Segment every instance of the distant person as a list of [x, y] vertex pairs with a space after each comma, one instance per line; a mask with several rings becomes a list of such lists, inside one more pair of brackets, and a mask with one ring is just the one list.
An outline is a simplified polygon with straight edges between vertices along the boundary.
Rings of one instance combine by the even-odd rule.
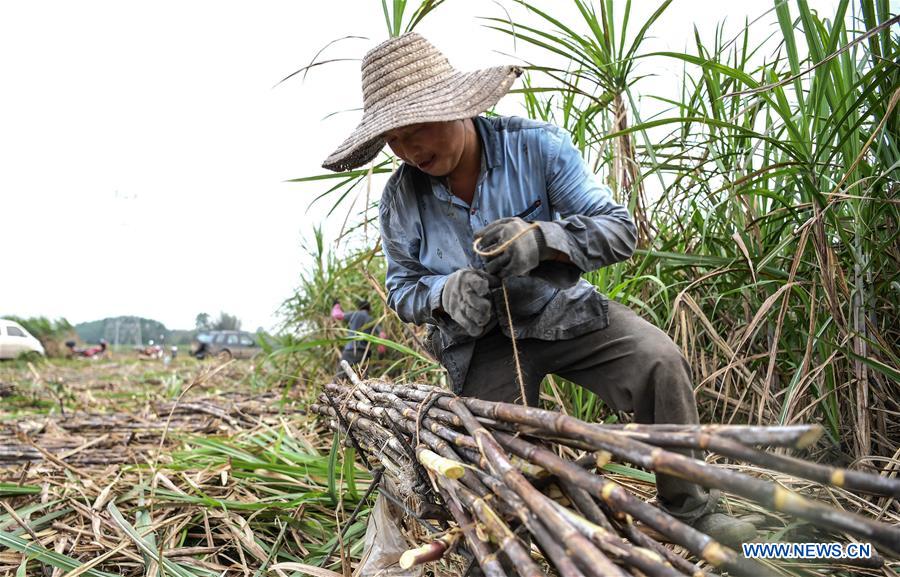
[[172, 361], [174, 361], [177, 355], [177, 350], [178, 350], [177, 346], [171, 346], [169, 355], [164, 357], [163, 360], [164, 366], [168, 367]]
[[[386, 338], [386, 333], [376, 324], [371, 314], [371, 307], [369, 302], [363, 299], [356, 301], [357, 310], [345, 313], [341, 307], [340, 302], [336, 299], [333, 304], [331, 315], [334, 320], [346, 322], [350, 331], [371, 335], [377, 333], [380, 338]], [[346, 361], [352, 366], [362, 365], [368, 358], [371, 351], [371, 343], [363, 338], [355, 338], [345, 345], [342, 352], [341, 359]], [[335, 380], [344, 379], [346, 376], [339, 363], [335, 376]], [[376, 350], [379, 354], [383, 354], [387, 351], [384, 345], [378, 345]]]

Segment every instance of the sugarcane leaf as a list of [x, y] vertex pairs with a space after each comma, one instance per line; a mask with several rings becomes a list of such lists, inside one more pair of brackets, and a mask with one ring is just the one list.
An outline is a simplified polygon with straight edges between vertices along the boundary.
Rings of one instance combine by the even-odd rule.
[[302, 563], [288, 562], [283, 562], [271, 566], [270, 571], [298, 571], [304, 574], [310, 575], [313, 577], [342, 577], [344, 576], [340, 573], [312, 565]]
[[347, 333], [352, 336], [346, 339], [347, 341], [352, 340], [360, 340], [369, 342], [378, 345], [383, 345], [388, 348], [392, 349], [415, 358], [431, 365], [435, 365], [433, 360], [419, 352], [407, 346], [392, 340], [361, 332], [347, 330]]
[[[71, 508], [67, 507], [62, 507], [36, 518], [29, 520], [28, 524], [31, 529], [35, 531], [39, 531], [52, 521], [65, 516], [71, 512]], [[27, 532], [24, 528], [18, 527], [10, 532], [15, 535], [21, 535]], [[35, 510], [38, 510], [49, 507], [52, 503], [47, 503]], [[20, 517], [24, 518], [28, 515], [20, 511], [19, 513]], [[30, 509], [30, 507], [25, 507], [23, 511]]]
[[[308, 182], [339, 179], [347, 181], [366, 176], [369, 172], [369, 169], [358, 169], [336, 173], [327, 173], [305, 177], [301, 177], [287, 180], [283, 182], [293, 183]], [[391, 169], [378, 166], [371, 169], [373, 174], [392, 173]]]
[[602, 467], [602, 469], [609, 472], [617, 474], [636, 480], [652, 484], [656, 482], [656, 478], [655, 474], [638, 469], [629, 466], [616, 463], [608, 463]]
[[845, 352], [852, 358], [863, 363], [870, 368], [880, 373], [896, 382], [900, 382], [900, 371], [895, 367], [890, 366], [876, 359], [869, 357], [860, 355], [846, 348]]
[[338, 504], [338, 497], [336, 487], [337, 484], [336, 479], [338, 472], [338, 458], [340, 447], [340, 441], [338, 433], [334, 432], [331, 450], [329, 455], [327, 477], [327, 491], [334, 504]]
[[41, 492], [41, 487], [30, 485], [22, 485], [11, 483], [0, 483], [0, 497], [16, 495], [36, 494]]
[[140, 551], [145, 555], [145, 559], [149, 558], [161, 563], [164, 570], [169, 573], [178, 577], [196, 577], [199, 575], [217, 575], [214, 572], [197, 568], [188, 568], [172, 561], [161, 555], [159, 550], [140, 534], [124, 517], [116, 506], [114, 501], [110, 501], [106, 508], [113, 520], [135, 544]]
[[347, 487], [349, 498], [353, 501], [357, 501], [359, 497], [357, 490], [355, 477], [356, 473], [355, 458], [356, 451], [352, 448], [347, 448], [345, 447], [343, 451], [343, 480]]
[[[72, 571], [81, 567], [82, 563], [70, 557], [47, 549], [38, 543], [34, 543], [8, 533], [0, 532], [0, 546], [16, 551], [41, 562], [66, 571]], [[114, 574], [105, 572], [94, 569], [89, 569], [82, 574], [88, 577], [118, 577]]]

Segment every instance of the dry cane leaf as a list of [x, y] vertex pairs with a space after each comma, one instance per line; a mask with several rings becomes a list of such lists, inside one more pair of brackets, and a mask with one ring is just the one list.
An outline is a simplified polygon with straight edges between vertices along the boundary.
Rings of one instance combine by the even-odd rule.
[[291, 562], [283, 562], [274, 565], [269, 568], [270, 571], [299, 571], [315, 577], [344, 577], [341, 573], [314, 566], [301, 563]]

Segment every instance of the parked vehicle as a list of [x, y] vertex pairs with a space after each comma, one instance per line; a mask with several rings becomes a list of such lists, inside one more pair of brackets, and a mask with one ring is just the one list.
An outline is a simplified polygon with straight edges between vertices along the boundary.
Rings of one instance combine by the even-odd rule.
[[261, 351], [254, 334], [242, 331], [225, 330], [216, 330], [199, 333], [192, 344], [191, 354], [200, 360], [210, 356], [225, 358], [252, 358]]
[[45, 353], [43, 345], [24, 328], [18, 323], [4, 319], [0, 319], [0, 359], [13, 359], [24, 353], [34, 352], [44, 357]]

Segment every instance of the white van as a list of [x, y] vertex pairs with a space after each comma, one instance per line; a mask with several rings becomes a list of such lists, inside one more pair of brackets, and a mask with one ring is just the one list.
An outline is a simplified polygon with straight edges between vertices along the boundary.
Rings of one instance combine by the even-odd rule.
[[24, 353], [31, 352], [35, 352], [43, 356], [45, 352], [41, 343], [24, 329], [20, 324], [6, 319], [0, 319], [0, 359], [13, 359]]

